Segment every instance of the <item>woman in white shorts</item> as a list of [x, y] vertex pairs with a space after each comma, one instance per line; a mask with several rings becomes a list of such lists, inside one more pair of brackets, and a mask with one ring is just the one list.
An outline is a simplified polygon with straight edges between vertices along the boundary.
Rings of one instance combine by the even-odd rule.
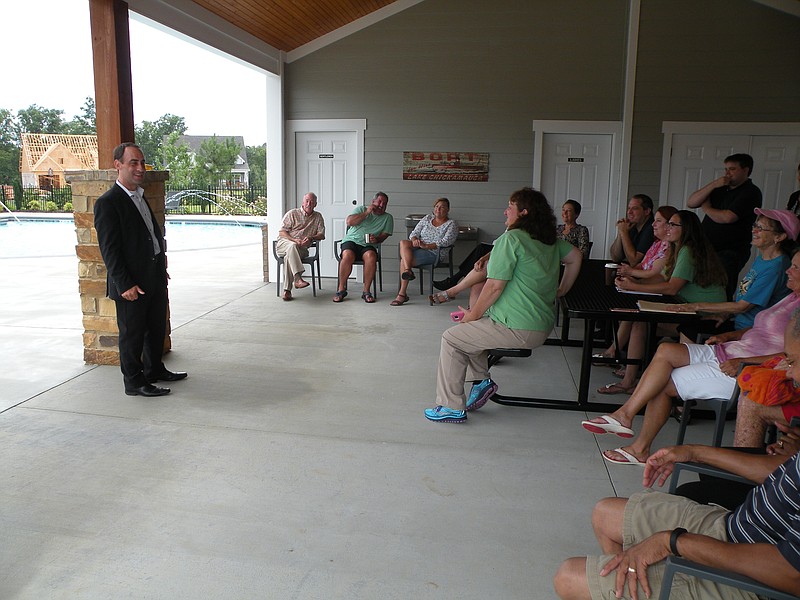
[[669, 417], [673, 397], [704, 399], [730, 396], [735, 386], [735, 377], [741, 363], [746, 359], [750, 362], [761, 362], [783, 352], [784, 333], [791, 316], [800, 306], [800, 253], [795, 252], [788, 273], [787, 286], [792, 293], [775, 305], [758, 313], [752, 328], [734, 331], [712, 336], [705, 345], [669, 343], [661, 344], [629, 400], [613, 413], [581, 422], [584, 428], [596, 434], [613, 433], [624, 438], [632, 438], [635, 434], [631, 427], [635, 416], [646, 406], [644, 422], [638, 437], [627, 446], [603, 452], [603, 456], [607, 461], [619, 464], [643, 465], [649, 455], [652, 442]]

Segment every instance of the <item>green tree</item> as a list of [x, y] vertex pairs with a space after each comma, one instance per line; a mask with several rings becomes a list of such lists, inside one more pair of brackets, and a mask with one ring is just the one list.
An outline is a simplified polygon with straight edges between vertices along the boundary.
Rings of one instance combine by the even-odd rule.
[[192, 154], [188, 144], [178, 142], [180, 135], [177, 131], [168, 135], [162, 146], [161, 167], [170, 171], [169, 185], [174, 189], [191, 187], [191, 179], [193, 163]]
[[92, 135], [96, 134], [96, 110], [94, 98], [87, 96], [85, 102], [81, 109], [81, 114], [75, 116], [72, 120], [65, 124], [65, 133], [80, 135]]
[[20, 109], [17, 113], [17, 122], [19, 127], [19, 131], [23, 133], [48, 133], [57, 134], [66, 133], [66, 125], [62, 116], [65, 111], [57, 109], [47, 109], [32, 103], [27, 109]]
[[236, 159], [243, 150], [233, 138], [220, 138], [213, 136], [202, 142], [195, 157], [192, 180], [199, 186], [217, 186], [224, 180], [228, 180]]
[[165, 137], [173, 133], [183, 135], [187, 128], [184, 118], [167, 113], [160, 117], [155, 122], [145, 121], [135, 127], [135, 138], [137, 143], [143, 151], [146, 161], [157, 169], [163, 169], [164, 165], [162, 162], [163, 154], [161, 150]]
[[250, 169], [249, 180], [251, 185], [258, 187], [266, 187], [266, 143], [259, 146], [246, 146], [247, 161]]
[[19, 134], [18, 127], [13, 112], [8, 109], [0, 109], [0, 184], [9, 185], [19, 184], [20, 179], [19, 174], [19, 160], [20, 156], [19, 143]]

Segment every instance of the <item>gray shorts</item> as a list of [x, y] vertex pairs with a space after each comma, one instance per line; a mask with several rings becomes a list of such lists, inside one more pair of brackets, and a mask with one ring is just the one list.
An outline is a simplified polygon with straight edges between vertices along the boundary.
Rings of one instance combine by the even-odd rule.
[[[729, 511], [717, 506], [701, 505], [683, 497], [648, 490], [631, 496], [626, 506], [623, 519], [623, 545], [626, 549], [661, 531], [682, 527], [693, 533], [698, 533], [724, 541], [728, 540], [725, 518]], [[673, 580], [671, 600], [758, 600], [756, 595], [708, 581], [677, 574]], [[616, 571], [600, 578], [599, 571], [614, 555], [587, 557], [586, 566], [587, 583], [593, 600], [616, 600], [614, 589], [616, 581]], [[654, 598], [658, 596], [664, 573], [664, 561], [647, 567], [647, 575]], [[645, 598], [644, 591], [639, 587], [639, 598]]]

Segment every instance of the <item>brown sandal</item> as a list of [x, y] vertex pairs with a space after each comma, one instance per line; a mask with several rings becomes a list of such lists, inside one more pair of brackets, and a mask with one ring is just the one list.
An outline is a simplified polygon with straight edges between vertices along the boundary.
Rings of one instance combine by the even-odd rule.
[[396, 299], [391, 302], [390, 303], [391, 306], [400, 306], [404, 304], [409, 301], [409, 296], [405, 295], [398, 294], [397, 298], [400, 298], [400, 300]]
[[602, 387], [597, 389], [597, 393], [604, 395], [630, 394], [635, 390], [635, 385], [627, 388], [618, 383], [609, 383]]

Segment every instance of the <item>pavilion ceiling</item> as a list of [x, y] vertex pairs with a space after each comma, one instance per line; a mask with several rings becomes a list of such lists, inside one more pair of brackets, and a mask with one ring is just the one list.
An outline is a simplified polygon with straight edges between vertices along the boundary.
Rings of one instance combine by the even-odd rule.
[[288, 52], [388, 5], [392, 4], [395, 0], [193, 0], [196, 4], [276, 48], [283, 51]]

